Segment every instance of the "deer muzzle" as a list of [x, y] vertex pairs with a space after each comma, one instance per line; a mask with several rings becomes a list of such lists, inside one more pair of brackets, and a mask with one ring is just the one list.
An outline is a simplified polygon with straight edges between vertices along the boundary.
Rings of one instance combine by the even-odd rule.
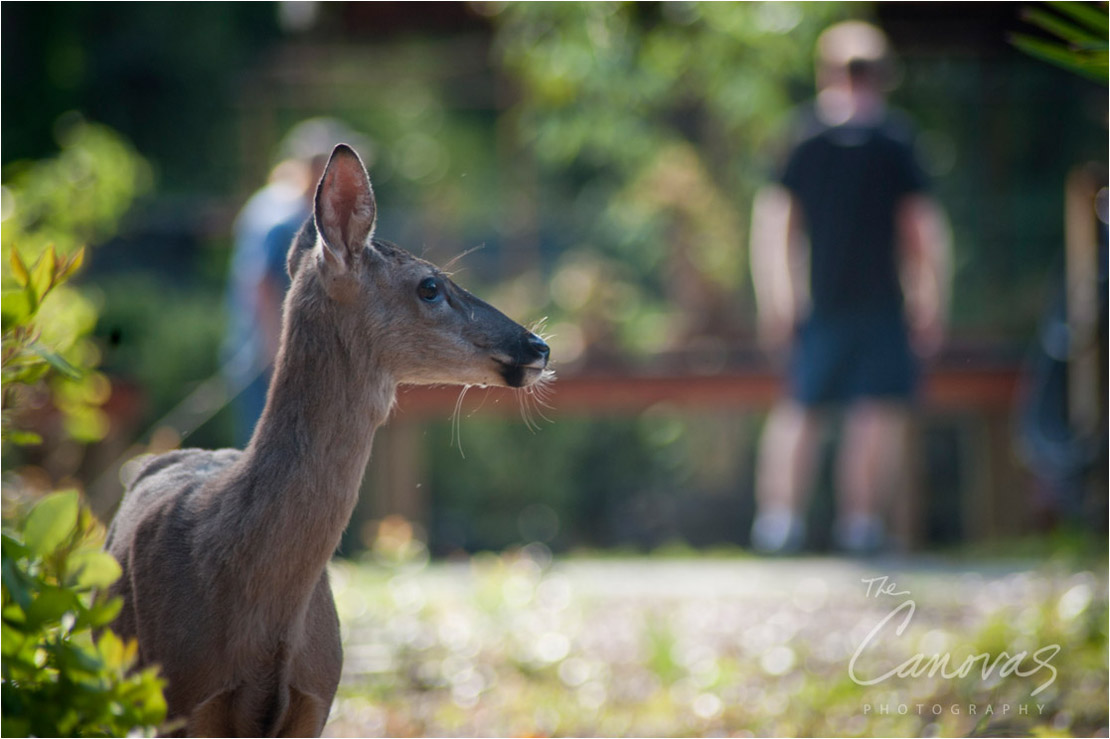
[[547, 365], [550, 354], [550, 348], [540, 337], [528, 331], [522, 339], [519, 346], [510, 359], [497, 359], [501, 374], [507, 386], [517, 388], [527, 387], [540, 379]]

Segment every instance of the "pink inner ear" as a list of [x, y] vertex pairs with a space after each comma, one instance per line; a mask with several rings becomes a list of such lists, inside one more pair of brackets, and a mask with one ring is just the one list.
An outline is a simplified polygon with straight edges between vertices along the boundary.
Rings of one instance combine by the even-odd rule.
[[355, 167], [347, 166], [346, 162], [337, 161], [330, 176], [330, 198], [343, 240], [343, 245], [354, 246], [351, 242], [353, 236], [350, 232], [353, 220], [352, 216], [359, 204], [361, 173], [354, 171]]

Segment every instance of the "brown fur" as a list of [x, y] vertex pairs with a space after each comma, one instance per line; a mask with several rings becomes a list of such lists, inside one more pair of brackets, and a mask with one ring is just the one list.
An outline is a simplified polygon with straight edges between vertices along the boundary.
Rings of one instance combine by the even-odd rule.
[[[109, 533], [107, 545], [125, 571], [114, 591], [126, 601], [114, 627], [121, 635], [138, 637], [140, 663], [162, 665], [170, 719], [184, 719], [187, 734], [214, 736], [295, 736], [321, 733], [339, 680], [342, 661], [338, 622], [325, 568], [353, 511], [375, 430], [389, 416], [398, 383], [506, 384], [519, 387], [537, 382], [545, 373], [547, 347], [534, 335], [454, 284], [430, 264], [393, 245], [371, 239], [377, 209], [366, 171], [353, 149], [337, 146], [317, 190], [314, 215], [298, 235], [288, 258], [293, 281], [284, 306], [283, 334], [265, 411], [246, 450], [179, 450], [149, 459], [134, 478]], [[444, 296], [434, 303], [421, 298], [417, 286], [430, 277], [436, 280]]]

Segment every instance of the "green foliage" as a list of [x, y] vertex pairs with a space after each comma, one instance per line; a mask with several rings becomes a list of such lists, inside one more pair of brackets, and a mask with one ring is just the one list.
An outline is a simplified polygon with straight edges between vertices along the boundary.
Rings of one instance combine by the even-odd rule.
[[121, 136], [107, 127], [86, 121], [76, 114], [69, 114], [61, 119], [56, 126], [59, 150], [56, 156], [42, 160], [14, 162], [4, 168], [4, 227], [1, 241], [5, 254], [16, 244], [24, 256], [37, 255], [53, 244], [59, 253], [70, 254], [88, 243], [103, 240], [114, 234], [121, 218], [137, 195], [150, 185], [150, 173], [146, 164]]
[[[566, 165], [582, 160], [635, 172], [651, 164], [669, 145], [685, 141], [704, 143], [712, 136], [724, 136], [724, 152], [758, 157], [762, 147], [776, 142], [781, 116], [791, 104], [788, 83], [809, 73], [813, 40], [820, 29], [843, 12], [837, 7], [812, 9], [795, 4], [759, 3], [742, 4], [680, 3], [645, 6], [627, 3], [526, 4], [509, 4], [499, 16], [499, 39], [507, 67], [515, 73], [523, 86], [519, 114], [524, 135], [544, 160]], [[711, 129], [706, 134], [675, 118], [687, 113], [689, 121]]]
[[14, 428], [14, 420], [11, 415], [13, 398], [19, 387], [35, 385], [51, 368], [69, 381], [80, 381], [83, 373], [62, 356], [45, 345], [39, 338], [40, 331], [35, 324], [35, 318], [43, 301], [53, 289], [66, 281], [81, 265], [84, 255], [83, 249], [68, 257], [59, 257], [51, 245], [28, 269], [15, 249], [10, 252], [12, 276], [19, 288], [4, 292], [2, 315], [3, 321], [2, 355], [0, 362], [3, 386], [3, 422], [0, 426], [0, 436], [20, 444], [39, 443], [42, 439], [33, 432]]
[[98, 440], [106, 431], [106, 420], [97, 407], [107, 398], [110, 389], [106, 379], [94, 371], [99, 356], [95, 345], [88, 338], [96, 323], [96, 309], [91, 299], [67, 282], [85, 261], [85, 245], [109, 237], [134, 197], [146, 186], [148, 176], [145, 164], [124, 140], [109, 129], [71, 116], [58, 124], [61, 150], [56, 157], [38, 162], [18, 162], [5, 169], [0, 240], [3, 299], [3, 438], [19, 444], [42, 441], [34, 432], [16, 428], [21, 399], [48, 389], [55, 407], [63, 413], [66, 435], [80, 441]]
[[616, 342], [626, 351], [656, 351], [705, 326], [683, 326], [681, 322], [712, 323], [736, 314], [729, 302], [745, 286], [744, 227], [752, 193], [772, 169], [792, 103], [792, 87], [810, 75], [813, 41], [821, 29], [844, 14], [841, 4], [745, 3], [690, 3], [511, 3], [496, 15], [498, 45], [505, 67], [516, 77], [521, 95], [511, 115], [521, 139], [552, 172], [570, 172], [578, 196], [560, 205], [559, 224], [579, 224], [570, 253], [557, 270], [574, 270], [585, 254], [595, 260], [601, 284], [614, 287], [626, 305], [607, 308], [589, 300], [555, 301], [548, 312], [556, 320], [599, 316], [613, 324]]
[[1110, 61], [1110, 44], [1107, 39], [1110, 28], [1106, 3], [1074, 2], [1051, 2], [1045, 4], [1050, 10], [1029, 7], [1023, 13], [1025, 20], [1058, 40], [1048, 41], [1025, 34], [1014, 34], [1011, 38], [1012, 43], [1027, 54], [1103, 84], [1107, 84]]
[[166, 708], [161, 689], [162, 683], [154, 667], [129, 675], [136, 656], [136, 642], [124, 642], [106, 627], [118, 613], [123, 601], [98, 595], [120, 577], [120, 567], [109, 554], [101, 550], [103, 532], [87, 508], [81, 507], [77, 491], [67, 491], [44, 497], [10, 528], [5, 524], [2, 546], [2, 581], [3, 733], [8, 736], [123, 736], [139, 731], [149, 735], [164, 720]]
[[[94, 371], [99, 356], [89, 337], [97, 319], [93, 301], [67, 283], [85, 261], [85, 243], [108, 238], [145, 179], [145, 165], [121, 138], [109, 130], [73, 118], [60, 127], [61, 153], [46, 161], [16, 164], [4, 172], [2, 250], [3, 258], [2, 351], [3, 413], [0, 436], [17, 445], [43, 442], [21, 413], [47, 396], [64, 417], [64, 436], [81, 442], [99, 439], [107, 428], [99, 407], [110, 391], [107, 379]], [[119, 563], [101, 549], [103, 533], [90, 512], [81, 506], [77, 490], [43, 497], [27, 514], [4, 522], [2, 576], [3, 734], [10, 735], [61, 736], [122, 736], [137, 730], [150, 733], [166, 716], [160, 681], [154, 668], [128, 675], [135, 660], [137, 645], [124, 642], [105, 627], [116, 617], [123, 601], [96, 595], [120, 577]]]

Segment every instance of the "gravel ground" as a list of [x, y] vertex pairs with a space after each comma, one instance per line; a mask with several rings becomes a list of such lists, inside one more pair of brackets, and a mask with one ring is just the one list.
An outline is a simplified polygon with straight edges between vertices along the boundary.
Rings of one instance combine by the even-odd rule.
[[551, 559], [545, 549], [535, 546], [504, 555], [480, 555], [464, 562], [428, 564], [417, 557], [405, 564], [337, 563], [333, 576], [346, 647], [343, 683], [327, 729], [328, 736], [707, 736], [1107, 735], [1107, 563], [1091, 568], [1036, 562], [973, 563], [924, 558], [861, 561], [833, 558]]

